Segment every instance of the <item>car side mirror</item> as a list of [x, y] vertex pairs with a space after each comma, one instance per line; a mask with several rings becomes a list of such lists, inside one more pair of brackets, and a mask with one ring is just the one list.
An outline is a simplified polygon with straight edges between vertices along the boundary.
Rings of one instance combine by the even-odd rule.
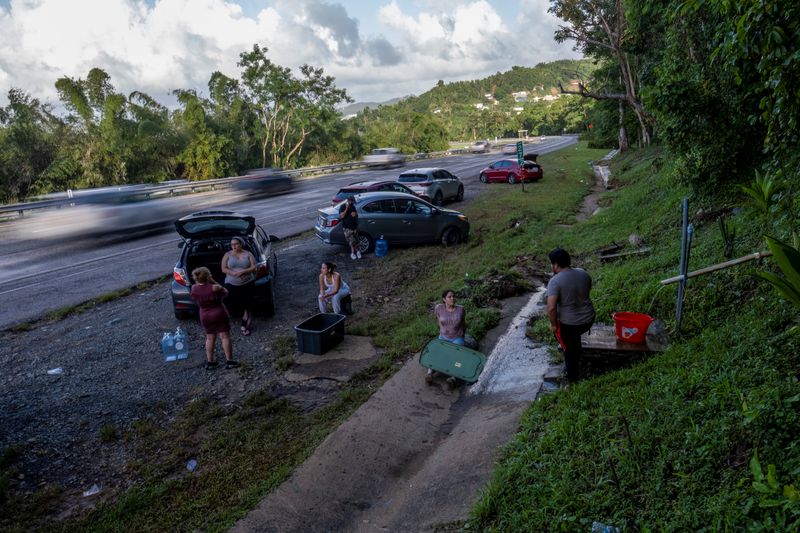
[[177, 246], [180, 249], [184, 248], [185, 244], [185, 241], [180, 241]]
[[268, 235], [268, 241], [273, 242], [280, 242], [281, 240], [282, 239], [274, 235]]
[[434, 207], [431, 211], [431, 216], [438, 215], [441, 213], [439, 209], [435, 208]]

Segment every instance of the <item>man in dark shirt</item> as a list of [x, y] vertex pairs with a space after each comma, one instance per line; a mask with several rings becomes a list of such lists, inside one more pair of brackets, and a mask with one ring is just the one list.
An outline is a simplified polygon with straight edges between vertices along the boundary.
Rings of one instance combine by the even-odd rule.
[[359, 259], [363, 256], [358, 248], [358, 215], [355, 203], [355, 198], [351, 195], [344, 204], [339, 209], [339, 218], [342, 222], [343, 230], [345, 239], [351, 248], [351, 259]]
[[563, 349], [568, 380], [574, 382], [579, 379], [580, 369], [580, 359], [582, 354], [581, 335], [590, 329], [595, 319], [595, 312], [590, 296], [592, 281], [590, 276], [582, 269], [572, 268], [570, 255], [564, 249], [556, 248], [548, 254], [554, 275], [549, 282], [547, 288], [547, 310], [551, 329]]

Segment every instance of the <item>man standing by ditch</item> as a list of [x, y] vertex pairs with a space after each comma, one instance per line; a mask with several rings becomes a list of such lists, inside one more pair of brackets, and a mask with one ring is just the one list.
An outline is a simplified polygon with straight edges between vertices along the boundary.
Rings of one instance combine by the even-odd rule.
[[595, 319], [595, 312], [590, 296], [592, 281], [588, 273], [581, 268], [571, 268], [571, 258], [568, 252], [558, 247], [548, 254], [554, 275], [547, 285], [547, 311], [550, 322], [550, 327], [564, 351], [567, 378], [571, 383], [579, 380], [582, 350], [581, 335], [590, 329]]

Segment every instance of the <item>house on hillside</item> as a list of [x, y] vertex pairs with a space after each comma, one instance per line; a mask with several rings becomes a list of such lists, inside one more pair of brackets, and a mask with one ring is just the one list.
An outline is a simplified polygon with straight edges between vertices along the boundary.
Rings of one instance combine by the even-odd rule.
[[480, 110], [485, 109], [485, 105], [482, 103], [476, 103], [472, 105], [475, 107], [475, 108]]
[[517, 92], [512, 92], [511, 94], [514, 99], [515, 102], [526, 102], [528, 99], [528, 92], [526, 91], [519, 91]]

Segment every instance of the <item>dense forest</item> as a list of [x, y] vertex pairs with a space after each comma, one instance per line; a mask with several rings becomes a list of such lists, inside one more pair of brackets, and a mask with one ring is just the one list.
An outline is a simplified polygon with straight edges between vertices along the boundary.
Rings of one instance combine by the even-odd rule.
[[[63, 77], [55, 81], [64, 115], [54, 114], [53, 107], [14, 87], [8, 94], [9, 105], [0, 108], [0, 202], [7, 203], [54, 191], [179, 179], [200, 180], [240, 174], [250, 168], [273, 167], [288, 169], [357, 159], [375, 147], [393, 145], [409, 153], [445, 150], [451, 141], [514, 135], [522, 128], [534, 135], [584, 131], [590, 102], [576, 97], [534, 102], [533, 97], [555, 94], [558, 83], [569, 83], [592, 72], [592, 65], [585, 61], [559, 61], [530, 68], [517, 67], [481, 80], [438, 85], [422, 95], [402, 99], [397, 103], [364, 110], [354, 118], [345, 121], [338, 109], [351, 98], [322, 70], [304, 64], [297, 74], [270, 61], [267, 49], [256, 46], [240, 55], [238, 79], [216, 71], [210, 75], [205, 95], [192, 90], [175, 90], [179, 108], [171, 110], [143, 92], [135, 91], [126, 96], [116, 90], [108, 73], [96, 67], [83, 78]], [[529, 102], [514, 102], [511, 92], [526, 91], [530, 96]]]

